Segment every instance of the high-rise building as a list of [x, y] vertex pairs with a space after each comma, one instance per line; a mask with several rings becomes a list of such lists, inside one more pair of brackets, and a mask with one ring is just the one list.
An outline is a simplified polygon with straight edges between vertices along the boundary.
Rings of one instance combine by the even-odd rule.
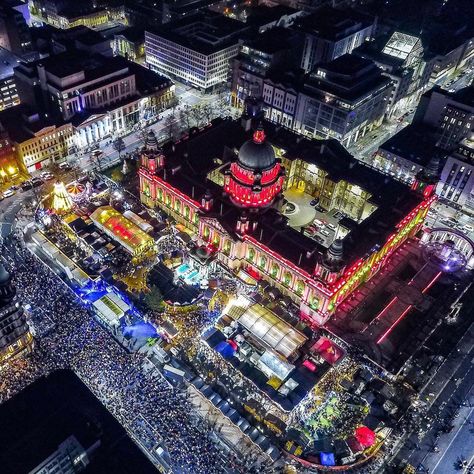
[[0, 262], [0, 364], [7, 362], [9, 359], [14, 358], [31, 351], [33, 343], [33, 338], [31, 333], [22, 307], [16, 297], [16, 290], [12, 282], [12, 277]]
[[208, 12], [188, 17], [165, 26], [147, 30], [145, 34], [145, 47], [146, 63], [151, 69], [167, 76], [190, 84], [204, 91], [208, 91], [227, 82], [230, 76], [230, 60], [238, 55], [240, 42], [239, 38], [241, 33], [248, 28], [245, 24], [212, 12]]
[[374, 26], [374, 19], [349, 11], [343, 11], [328, 7], [323, 7], [313, 14], [302, 18], [295, 23], [296, 27], [305, 34], [305, 40], [301, 60], [301, 68], [308, 72], [312, 71], [317, 64], [326, 63], [351, 52], [365, 41], [371, 39]]

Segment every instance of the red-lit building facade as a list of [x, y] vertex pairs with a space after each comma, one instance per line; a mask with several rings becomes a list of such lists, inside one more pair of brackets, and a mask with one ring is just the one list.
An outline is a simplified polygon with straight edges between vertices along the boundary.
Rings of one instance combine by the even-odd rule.
[[[238, 121], [223, 120], [216, 123], [160, 150], [152, 135], [148, 138], [142, 151], [140, 171], [140, 198], [148, 207], [157, 207], [196, 234], [198, 244], [211, 248], [222, 265], [233, 272], [244, 270], [254, 278], [267, 281], [299, 305], [302, 318], [322, 326], [334, 312], [338, 305], [360, 285], [377, 273], [401, 244], [419, 231], [434, 197], [422, 195], [404, 185], [360, 164], [336, 141], [310, 141], [265, 124], [265, 131], [259, 127], [253, 132], [247, 123], [243, 128]], [[328, 248], [304, 235], [302, 230], [290, 227], [282, 211], [284, 191], [305, 183], [308, 191], [316, 197], [320, 193], [321, 202], [328, 209], [353, 209], [364, 195], [361, 211], [343, 223], [351, 230], [342, 238], [336, 238]]]

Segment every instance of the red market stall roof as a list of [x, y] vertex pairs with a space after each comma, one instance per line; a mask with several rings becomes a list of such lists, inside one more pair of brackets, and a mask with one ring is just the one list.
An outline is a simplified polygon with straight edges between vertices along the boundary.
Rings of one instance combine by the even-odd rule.
[[312, 346], [312, 351], [317, 353], [325, 360], [330, 364], [333, 365], [339, 361], [344, 355], [344, 351], [332, 341], [329, 338], [322, 337]]
[[357, 428], [355, 432], [355, 436], [358, 442], [365, 448], [372, 446], [375, 443], [376, 437], [375, 433], [372, 430], [365, 426], [361, 426]]

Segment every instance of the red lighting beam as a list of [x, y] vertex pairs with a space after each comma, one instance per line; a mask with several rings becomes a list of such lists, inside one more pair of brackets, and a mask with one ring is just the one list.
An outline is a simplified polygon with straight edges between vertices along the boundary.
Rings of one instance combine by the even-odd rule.
[[402, 313], [399, 317], [388, 329], [385, 333], [383, 333], [381, 337], [377, 340], [377, 344], [381, 344], [383, 341], [389, 334], [393, 329], [403, 318], [408, 312], [412, 309], [413, 305], [409, 305]]
[[396, 301], [398, 298], [396, 295], [382, 310], [374, 319], [373, 321], [375, 321], [379, 319]]
[[422, 292], [424, 294], [430, 289], [442, 274], [442, 271], [440, 271], [432, 280], [424, 289]]

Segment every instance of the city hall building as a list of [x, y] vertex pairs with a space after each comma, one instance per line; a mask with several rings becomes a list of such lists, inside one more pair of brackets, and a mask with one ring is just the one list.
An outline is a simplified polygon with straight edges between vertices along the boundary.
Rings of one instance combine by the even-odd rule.
[[[257, 106], [248, 106], [246, 115], [240, 120], [218, 119], [203, 129], [191, 131], [189, 135], [176, 143], [169, 143], [161, 150], [153, 134], [149, 134], [142, 152], [139, 172], [141, 201], [147, 206], [159, 208], [197, 236], [196, 244], [207, 250], [225, 267], [236, 274], [244, 272], [257, 280], [267, 281], [299, 305], [302, 318], [314, 324], [324, 324], [344, 299], [381, 269], [396, 249], [419, 231], [432, 201], [431, 188], [425, 187], [423, 194], [358, 162], [335, 140], [309, 140], [268, 122], [251, 119], [261, 116]], [[314, 234], [317, 226], [326, 223], [319, 236]]]

